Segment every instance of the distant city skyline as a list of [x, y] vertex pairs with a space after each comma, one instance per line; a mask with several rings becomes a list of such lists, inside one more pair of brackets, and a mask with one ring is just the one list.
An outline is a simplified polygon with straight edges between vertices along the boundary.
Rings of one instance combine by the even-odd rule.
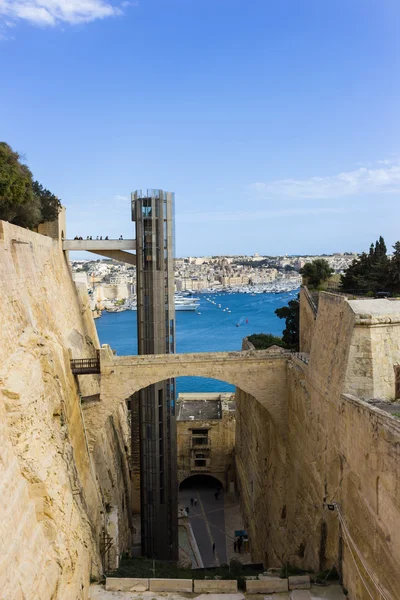
[[80, 3], [7, 0], [0, 5], [0, 51], [8, 58], [2, 62], [3, 86], [0, 100], [1, 138], [25, 157], [36, 179], [61, 198], [67, 209], [67, 237], [83, 236], [132, 237], [130, 193], [137, 188], [161, 188], [176, 192], [176, 256], [315, 254], [364, 251], [382, 234], [389, 249], [400, 237], [400, 147], [398, 44], [400, 5], [393, 0], [322, 3], [315, 0], [290, 0], [284, 3], [203, 0], [189, 3], [179, 0], [142, 0], [138, 2], [103, 0]]

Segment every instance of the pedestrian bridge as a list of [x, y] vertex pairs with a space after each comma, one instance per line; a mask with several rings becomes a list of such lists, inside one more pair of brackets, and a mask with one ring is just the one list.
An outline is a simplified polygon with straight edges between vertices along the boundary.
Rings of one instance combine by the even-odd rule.
[[107, 240], [89, 240], [85, 239], [81, 240], [70, 240], [64, 239], [62, 242], [63, 251], [86, 251], [119, 261], [135, 265], [136, 263], [136, 256], [129, 251], [136, 250], [136, 240], [132, 239], [120, 240], [113, 239]]
[[204, 353], [130, 356], [116, 357], [108, 345], [104, 345], [100, 350], [101, 394], [100, 411], [105, 410], [108, 415], [113, 413], [117, 406], [142, 388], [166, 379], [187, 376], [195, 376], [223, 380], [239, 388], [252, 396], [265, 407], [277, 427], [285, 432], [286, 426], [287, 398], [287, 371], [291, 353], [281, 349], [255, 350], [236, 352]]

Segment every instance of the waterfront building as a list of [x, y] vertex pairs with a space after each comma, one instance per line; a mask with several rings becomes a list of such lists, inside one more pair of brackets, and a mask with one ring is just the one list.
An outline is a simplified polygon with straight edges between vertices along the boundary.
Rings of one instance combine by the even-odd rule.
[[[178, 560], [178, 532], [177, 509], [175, 398], [175, 379], [168, 379], [151, 385], [139, 391], [135, 396], [133, 404], [138, 408], [132, 412], [133, 502], [140, 492], [140, 502], [142, 553], [148, 557], [164, 560]], [[174, 204], [174, 193], [151, 189], [132, 193], [132, 216], [136, 229], [137, 319], [138, 355], [175, 353], [174, 271], [173, 266], [174, 242], [173, 220]], [[140, 441], [140, 451], [137, 453], [138, 437]]]

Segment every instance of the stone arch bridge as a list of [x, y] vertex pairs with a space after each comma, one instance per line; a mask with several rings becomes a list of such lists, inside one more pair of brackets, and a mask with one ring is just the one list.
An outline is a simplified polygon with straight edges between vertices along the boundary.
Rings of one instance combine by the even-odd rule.
[[266, 408], [275, 426], [285, 435], [286, 429], [287, 397], [287, 369], [291, 354], [280, 349], [254, 350], [235, 352], [205, 353], [129, 356], [115, 356], [109, 346], [105, 345], [100, 349], [101, 400], [97, 408], [103, 415], [104, 420], [116, 410], [119, 404], [144, 387], [166, 379], [184, 376], [195, 376], [222, 380], [234, 385], [252, 396]]

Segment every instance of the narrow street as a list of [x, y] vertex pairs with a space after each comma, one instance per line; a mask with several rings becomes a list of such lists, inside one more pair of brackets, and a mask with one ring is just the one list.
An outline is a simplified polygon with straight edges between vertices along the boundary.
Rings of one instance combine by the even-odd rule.
[[[240, 511], [239, 499], [236, 493], [224, 493], [218, 480], [213, 477], [200, 475], [191, 477], [184, 481], [179, 492], [179, 507], [189, 509], [189, 521], [193, 536], [204, 567], [215, 567], [229, 563], [234, 558], [246, 564], [251, 562], [250, 553], [243, 548], [241, 553], [234, 551], [235, 531], [243, 530], [244, 526]], [[191, 499], [197, 500], [197, 504], [192, 506]], [[217, 499], [214, 495], [218, 489], [220, 490]], [[215, 542], [215, 553], [213, 553], [213, 546]]]
[[[226, 537], [225, 528], [224, 501], [224, 491], [219, 492], [218, 499], [215, 499], [216, 487], [206, 486], [203, 485], [196, 488], [188, 489], [182, 489], [179, 493], [179, 499], [181, 505], [189, 508], [189, 520], [203, 561], [204, 567], [217, 566], [227, 563]], [[197, 499], [197, 506], [191, 506], [190, 498]], [[211, 551], [215, 542], [215, 554]]]

